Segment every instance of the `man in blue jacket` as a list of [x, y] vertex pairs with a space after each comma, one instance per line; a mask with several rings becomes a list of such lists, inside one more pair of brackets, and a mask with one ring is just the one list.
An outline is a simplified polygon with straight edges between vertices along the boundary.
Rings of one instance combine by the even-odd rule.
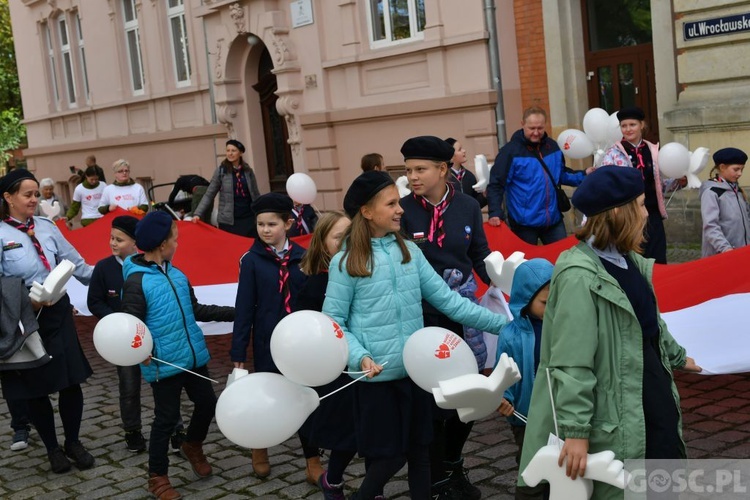
[[[547, 136], [545, 130], [547, 118], [546, 111], [538, 107], [529, 107], [523, 113], [522, 128], [514, 133], [509, 143], [501, 149], [490, 172], [490, 179], [487, 192], [490, 225], [497, 226], [504, 220], [517, 236], [528, 243], [536, 245], [539, 238], [544, 245], [563, 239], [568, 235], [557, 203], [556, 186], [560, 184], [578, 186], [592, 167], [585, 172], [572, 170], [566, 167], [563, 155], [555, 141]], [[504, 198], [507, 212], [503, 207]]]

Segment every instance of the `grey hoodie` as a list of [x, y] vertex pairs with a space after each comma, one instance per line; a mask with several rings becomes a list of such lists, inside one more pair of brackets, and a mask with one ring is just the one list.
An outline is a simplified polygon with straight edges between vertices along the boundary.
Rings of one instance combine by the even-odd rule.
[[702, 185], [699, 192], [703, 224], [702, 241], [702, 257], [714, 255], [733, 248], [738, 248], [750, 244], [750, 214], [745, 196], [740, 190], [735, 191], [730, 183], [721, 179], [713, 179], [705, 181]]

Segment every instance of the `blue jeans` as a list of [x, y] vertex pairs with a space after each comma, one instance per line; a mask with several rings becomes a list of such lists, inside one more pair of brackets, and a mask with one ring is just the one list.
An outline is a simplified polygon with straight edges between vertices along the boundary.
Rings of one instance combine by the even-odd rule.
[[564, 220], [561, 219], [557, 224], [549, 227], [537, 227], [525, 226], [518, 224], [513, 221], [509, 220], [509, 226], [515, 235], [527, 243], [533, 245], [537, 245], [539, 239], [545, 245], [567, 238], [567, 232], [565, 227]]

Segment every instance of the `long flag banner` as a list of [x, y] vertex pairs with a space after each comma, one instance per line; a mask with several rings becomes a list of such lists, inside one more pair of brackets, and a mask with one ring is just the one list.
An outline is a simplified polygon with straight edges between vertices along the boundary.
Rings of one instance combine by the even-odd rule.
[[[654, 285], [659, 306], [672, 334], [707, 373], [736, 373], [750, 371], [750, 296], [750, 246], [726, 253], [681, 264], [655, 265]], [[173, 263], [187, 275], [200, 303], [234, 306], [240, 259], [253, 243], [251, 239], [230, 234], [207, 224], [178, 221], [178, 249]], [[577, 241], [572, 236], [551, 245], [541, 246], [530, 245], [517, 238], [505, 225], [495, 227], [485, 224], [485, 230], [491, 251], [500, 251], [506, 258], [516, 251], [524, 252], [526, 259], [541, 257], [554, 263], [561, 252], [575, 245]], [[126, 213], [117, 210], [88, 227], [70, 231], [63, 222], [57, 222], [64, 236], [81, 254], [86, 261], [92, 265], [111, 254], [108, 242], [112, 218]], [[72, 302], [81, 314], [90, 314], [86, 306], [87, 288], [71, 279], [68, 289]], [[205, 334], [227, 333], [231, 331], [231, 323], [202, 324]], [[309, 243], [310, 235], [293, 239], [305, 248]]]

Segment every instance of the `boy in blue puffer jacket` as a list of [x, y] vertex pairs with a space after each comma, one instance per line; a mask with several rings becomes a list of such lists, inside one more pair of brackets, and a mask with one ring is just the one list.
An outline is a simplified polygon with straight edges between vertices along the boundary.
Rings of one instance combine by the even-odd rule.
[[[152, 356], [208, 378], [207, 364], [210, 357], [203, 333], [195, 321], [234, 321], [234, 308], [198, 304], [187, 277], [170, 264], [177, 247], [178, 228], [166, 211], [148, 213], [135, 227], [136, 246], [145, 253], [127, 257], [123, 265], [124, 282], [122, 296], [122, 312], [134, 315], [143, 321], [150, 331], [154, 342]], [[211, 475], [212, 469], [202, 452], [202, 444], [214, 415], [216, 399], [212, 385], [209, 381], [172, 366], [149, 360], [141, 365], [142, 376], [152, 385], [155, 418], [151, 428], [149, 443], [149, 492], [159, 499], [181, 498], [179, 493], [172, 488], [168, 476], [168, 450], [170, 437], [180, 417], [180, 396], [184, 387], [194, 407], [181, 452], [189, 461], [195, 474], [201, 478]]]
[[[535, 377], [539, 363], [543, 317], [549, 292], [549, 287], [554, 267], [548, 260], [537, 258], [524, 262], [516, 269], [512, 285], [509, 307], [514, 319], [502, 330], [496, 352], [498, 361], [501, 354], [505, 353], [515, 361], [522, 376], [521, 380], [506, 390], [498, 412], [508, 418], [518, 449], [516, 459], [519, 463], [525, 432], [525, 422], [514, 416], [514, 410], [526, 417], [528, 410]], [[542, 485], [535, 487], [517, 487], [515, 498], [521, 500], [541, 499], [547, 486]]]

